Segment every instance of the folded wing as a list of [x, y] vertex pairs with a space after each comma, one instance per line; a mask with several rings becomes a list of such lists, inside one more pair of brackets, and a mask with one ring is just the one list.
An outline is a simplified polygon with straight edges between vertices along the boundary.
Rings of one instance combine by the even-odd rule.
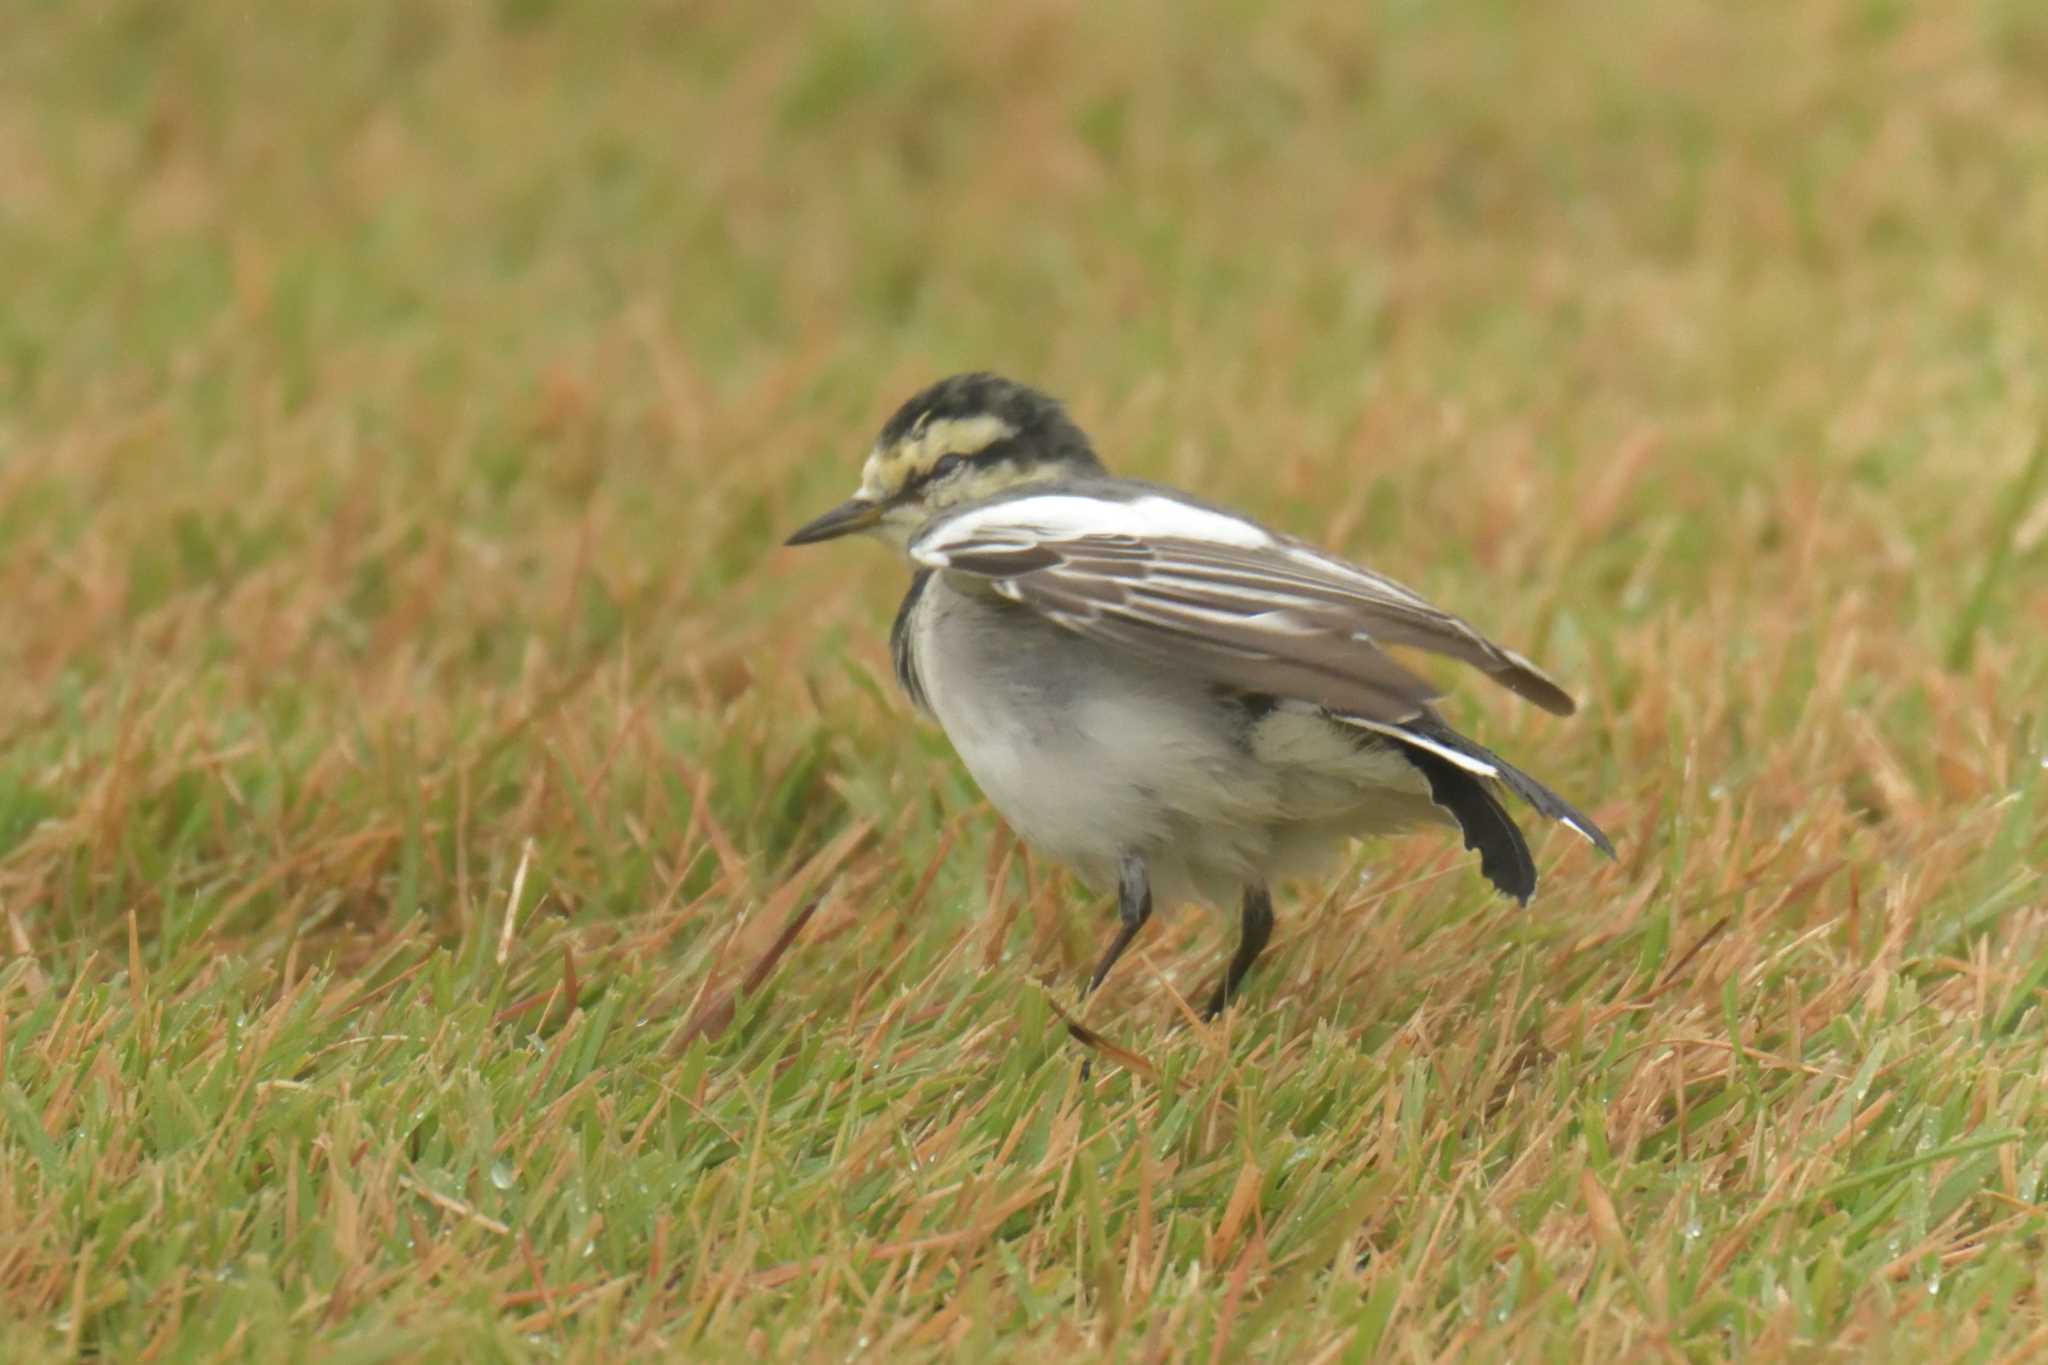
[[1382, 644], [1413, 647], [1465, 662], [1548, 711], [1567, 715], [1575, 709], [1571, 697], [1529, 660], [1488, 640], [1463, 620], [1437, 609], [1400, 584], [1233, 516], [1160, 493], [1111, 497], [1060, 491], [993, 501], [940, 520], [911, 541], [910, 556], [921, 566], [984, 580], [991, 591], [1031, 608], [1065, 628], [1176, 667], [1196, 670], [1224, 686], [1319, 704], [1339, 717], [1374, 728], [1422, 718], [1439, 691], [1385, 653]]

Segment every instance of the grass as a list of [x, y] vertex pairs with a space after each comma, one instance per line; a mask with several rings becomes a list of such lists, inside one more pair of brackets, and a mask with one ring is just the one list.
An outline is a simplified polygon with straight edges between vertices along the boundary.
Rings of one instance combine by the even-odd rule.
[[[2048, 510], [2039, 476], [2048, 376], [2048, 25], [2019, 0], [1722, 5], [880, 6], [10, 2], [0, 60], [0, 1047], [0, 1355], [9, 1360], [1044, 1359], [2021, 1359], [2048, 1341], [2047, 774]], [[1059, 1013], [1109, 925], [1103, 900], [1014, 849], [944, 746], [893, 694], [883, 637], [901, 571], [858, 547], [782, 554], [778, 535], [845, 492], [871, 429], [918, 383], [977, 364], [1019, 372], [1065, 396], [1119, 469], [1194, 486], [1409, 579], [1570, 678], [1586, 707], [1562, 723], [1463, 685], [1454, 713], [1595, 813], [1622, 847], [1611, 865], [1546, 832], [1543, 895], [1526, 915], [1493, 898], [1451, 838], [1373, 843], [1341, 879], [1292, 889], [1249, 1003], [1213, 1030], [1185, 1022], [1228, 931], [1196, 913], [1158, 922], [1086, 1016], [1111, 1046], [1085, 1083]]]

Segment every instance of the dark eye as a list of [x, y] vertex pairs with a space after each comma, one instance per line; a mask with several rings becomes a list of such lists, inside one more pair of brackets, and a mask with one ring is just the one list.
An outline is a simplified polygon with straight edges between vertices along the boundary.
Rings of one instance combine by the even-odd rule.
[[935, 462], [931, 468], [929, 477], [935, 480], [945, 478], [961, 465], [962, 457], [956, 453], [943, 456]]

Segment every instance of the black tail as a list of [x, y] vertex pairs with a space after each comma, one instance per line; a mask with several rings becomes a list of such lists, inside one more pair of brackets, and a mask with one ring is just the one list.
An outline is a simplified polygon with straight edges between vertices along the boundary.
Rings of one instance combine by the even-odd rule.
[[1463, 831], [1466, 848], [1480, 853], [1482, 872], [1499, 891], [1526, 904], [1536, 888], [1537, 870], [1522, 833], [1483, 779], [1431, 751], [1412, 746], [1402, 746], [1402, 753], [1422, 772], [1430, 784], [1432, 800], [1455, 818]]
[[[1535, 868], [1523, 837], [1494, 794], [1490, 784], [1495, 779], [1544, 816], [1573, 828], [1609, 858], [1616, 857], [1611, 842], [1595, 823], [1550, 789], [1432, 716], [1402, 726], [1417, 742], [1402, 745], [1404, 753], [1430, 781], [1432, 799], [1456, 818], [1464, 833], [1467, 847], [1480, 853], [1483, 873], [1504, 893], [1526, 903], [1536, 884]], [[1492, 770], [1493, 779], [1454, 762], [1446, 753], [1455, 754]]]

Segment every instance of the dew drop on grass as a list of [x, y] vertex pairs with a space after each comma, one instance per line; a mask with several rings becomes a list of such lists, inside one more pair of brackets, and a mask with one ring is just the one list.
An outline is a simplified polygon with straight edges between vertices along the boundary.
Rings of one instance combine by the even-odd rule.
[[1704, 1228], [1698, 1219], [1693, 1219], [1684, 1226], [1682, 1234], [1687, 1243], [1696, 1242], [1703, 1234]]
[[508, 1163], [501, 1161], [493, 1165], [489, 1173], [491, 1184], [500, 1191], [510, 1190], [516, 1181], [515, 1173]]

